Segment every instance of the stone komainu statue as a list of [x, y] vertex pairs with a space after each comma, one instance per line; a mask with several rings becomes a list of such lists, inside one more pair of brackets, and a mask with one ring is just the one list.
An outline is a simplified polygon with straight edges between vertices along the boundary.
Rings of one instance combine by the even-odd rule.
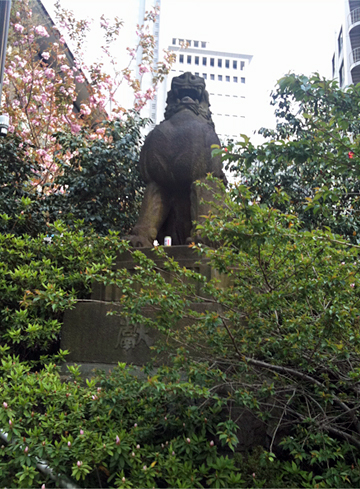
[[165, 120], [155, 127], [146, 138], [140, 156], [140, 170], [146, 185], [145, 193], [138, 221], [128, 238], [133, 246], [138, 247], [152, 246], [155, 239], [162, 245], [166, 236], [171, 236], [173, 245], [184, 245], [190, 237], [194, 237], [193, 221], [199, 221], [200, 216], [210, 210], [200, 203], [201, 198], [206, 196], [203, 189], [193, 183], [197, 180], [204, 180], [209, 173], [225, 182], [221, 159], [217, 157], [211, 158], [211, 145], [220, 143], [215, 131], [211, 116], [208, 92], [205, 89], [204, 79], [188, 72], [172, 79], [171, 89], [168, 93]]

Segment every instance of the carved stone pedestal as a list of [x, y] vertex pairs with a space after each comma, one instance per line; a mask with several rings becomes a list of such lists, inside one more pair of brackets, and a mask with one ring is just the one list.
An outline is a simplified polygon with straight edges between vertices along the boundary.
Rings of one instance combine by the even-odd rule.
[[[121, 293], [119, 289], [114, 286], [104, 286], [100, 284], [93, 284], [92, 302], [81, 302], [72, 310], [66, 311], [61, 336], [61, 349], [70, 351], [66, 361], [80, 363], [115, 364], [119, 362], [136, 365], [143, 365], [151, 360], [152, 352], [150, 348], [159, 339], [160, 335], [155, 329], [139, 324], [135, 326], [127, 324], [125, 320], [116, 315], [106, 315], [111, 311], [119, 311], [119, 307], [112, 303], [120, 297]], [[204, 261], [200, 262], [199, 257], [192, 249], [186, 246], [174, 246], [166, 249], [168, 256], [173, 257], [182, 267], [186, 267], [204, 275], [209, 280], [214, 277], [218, 278], [223, 288], [227, 285], [226, 278]], [[129, 252], [118, 257], [116, 268], [126, 268], [131, 271], [135, 268]], [[218, 306], [211, 304], [194, 304], [193, 309], [199, 312], [216, 311]], [[155, 262], [161, 270], [162, 263], [150, 248], [144, 248], [140, 250]], [[171, 274], [165, 270], [161, 272], [166, 279], [171, 281]], [[183, 326], [180, 320], [179, 327]]]

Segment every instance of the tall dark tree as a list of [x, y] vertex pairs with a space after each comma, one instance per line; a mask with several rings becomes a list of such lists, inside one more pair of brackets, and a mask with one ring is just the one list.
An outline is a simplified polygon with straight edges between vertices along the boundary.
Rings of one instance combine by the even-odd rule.
[[[85, 226], [89, 226], [100, 234], [106, 234], [110, 229], [125, 234], [130, 231], [136, 219], [143, 193], [142, 182], [138, 168], [138, 161], [141, 142], [141, 136], [140, 129], [147, 123], [136, 116], [127, 118], [125, 122], [117, 121], [105, 123], [105, 130], [104, 137], [94, 140], [90, 146], [84, 130], [77, 136], [61, 133], [57, 136], [61, 144], [61, 149], [57, 155], [57, 163], [62, 169], [62, 173], [51, 186], [53, 193], [47, 198], [48, 206], [48, 211], [52, 219], [60, 218], [69, 224], [77, 220], [83, 220]], [[64, 156], [68, 152], [74, 154], [69, 164], [64, 162]]]

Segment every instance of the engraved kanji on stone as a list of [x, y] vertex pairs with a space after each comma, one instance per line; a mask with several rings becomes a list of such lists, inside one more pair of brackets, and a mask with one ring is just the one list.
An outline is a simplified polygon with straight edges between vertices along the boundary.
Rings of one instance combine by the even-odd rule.
[[130, 324], [126, 317], [125, 324], [121, 324], [117, 341], [115, 349], [120, 348], [126, 350], [134, 349], [142, 340], [149, 348], [152, 344], [151, 338], [146, 333], [144, 325], [140, 324]]

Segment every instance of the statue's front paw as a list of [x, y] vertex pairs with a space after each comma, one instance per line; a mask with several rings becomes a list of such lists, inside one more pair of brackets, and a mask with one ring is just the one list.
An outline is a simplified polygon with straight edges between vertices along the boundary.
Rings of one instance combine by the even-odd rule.
[[132, 247], [136, 248], [147, 247], [153, 247], [153, 243], [152, 242], [149, 238], [142, 236], [133, 235], [131, 236], [127, 236], [125, 239], [129, 241]]

